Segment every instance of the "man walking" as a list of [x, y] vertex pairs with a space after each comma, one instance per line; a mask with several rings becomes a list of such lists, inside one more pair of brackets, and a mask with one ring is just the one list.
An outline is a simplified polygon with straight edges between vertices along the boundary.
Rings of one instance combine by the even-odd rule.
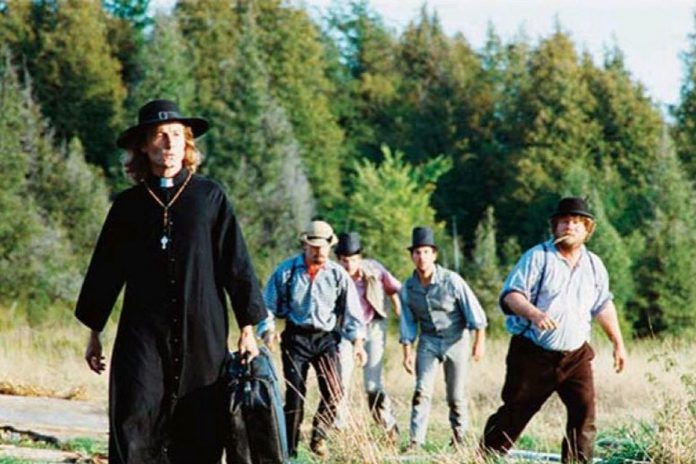
[[366, 356], [363, 346], [365, 330], [358, 294], [350, 277], [340, 265], [328, 259], [331, 248], [336, 244], [337, 239], [330, 225], [323, 221], [312, 221], [300, 238], [304, 252], [281, 263], [268, 280], [264, 293], [264, 300], [269, 313], [269, 317], [258, 325], [257, 331], [269, 348], [273, 349], [278, 337], [275, 330], [274, 318], [286, 318], [286, 323], [281, 339], [281, 354], [286, 385], [286, 399], [284, 407], [290, 456], [296, 456], [303, 414], [307, 375], [310, 364], [316, 372], [321, 396], [317, 412], [314, 417], [310, 449], [321, 457], [328, 457], [328, 451], [326, 443], [327, 432], [334, 422], [337, 408], [342, 396], [339, 368], [338, 343], [342, 332], [354, 345], [355, 357], [361, 367], [364, 363]]
[[551, 216], [551, 229], [554, 239], [535, 246], [524, 254], [506, 280], [500, 300], [506, 316], [506, 326], [512, 336], [507, 357], [507, 372], [502, 393], [503, 405], [487, 421], [481, 443], [482, 450], [487, 453], [505, 454], [518, 438], [528, 422], [555, 391], [567, 409], [566, 433], [562, 443], [562, 462], [591, 462], [595, 435], [595, 394], [592, 367], [593, 351], [589, 344], [592, 319], [596, 319], [613, 344], [615, 371], [622, 372], [626, 355], [606, 269], [600, 258], [584, 247], [597, 225], [583, 198], [562, 198]]
[[[415, 267], [413, 275], [405, 282], [400, 293], [402, 308], [400, 323], [400, 342], [403, 346], [403, 365], [408, 373], [414, 373], [414, 357], [412, 347], [420, 326], [420, 336], [415, 361], [416, 387], [413, 395], [410, 428], [410, 448], [422, 447], [425, 441], [437, 365], [443, 363], [450, 425], [453, 432], [452, 443], [456, 446], [462, 443], [468, 424], [468, 417], [466, 380], [470, 356], [476, 361], [480, 360], [484, 353], [486, 317], [477, 299], [467, 284], [459, 275], [436, 264], [437, 252], [433, 231], [426, 227], [415, 227], [412, 232], [412, 245], [408, 248]], [[470, 349], [470, 330], [474, 335], [473, 344]]]
[[124, 167], [136, 185], [116, 196], [104, 224], [77, 302], [76, 317], [92, 330], [85, 357], [90, 369], [99, 374], [105, 369], [100, 336], [121, 289], [125, 284], [125, 296], [113, 351], [109, 389], [109, 462], [114, 463], [215, 463], [221, 458], [224, 436], [224, 386], [218, 380], [227, 354], [228, 320], [225, 292], [229, 295], [241, 332], [238, 348], [254, 357], [258, 352], [252, 326], [266, 317], [260, 288], [235, 214], [220, 185], [195, 173], [201, 159], [193, 140], [208, 130], [207, 120], [183, 117], [176, 104], [167, 100], [155, 100], [144, 105], [139, 111], [138, 124], [121, 133], [116, 145], [129, 151]]
[[[384, 354], [386, 341], [387, 319], [387, 297], [391, 301], [396, 317], [400, 316], [400, 301], [397, 295], [402, 285], [382, 264], [373, 259], [363, 259], [359, 233], [354, 232], [339, 234], [335, 252], [339, 262], [352, 278], [359, 294], [363, 317], [367, 327], [366, 332], [365, 350], [367, 354], [367, 362], [363, 369], [363, 383], [367, 396], [369, 408], [375, 421], [384, 428], [390, 441], [395, 444], [398, 439], [398, 430], [390, 399], [384, 388], [383, 377]], [[339, 346], [341, 375], [344, 397], [338, 411], [337, 426], [345, 426], [348, 420], [348, 392], [353, 370], [353, 349], [349, 340], [343, 337]]]

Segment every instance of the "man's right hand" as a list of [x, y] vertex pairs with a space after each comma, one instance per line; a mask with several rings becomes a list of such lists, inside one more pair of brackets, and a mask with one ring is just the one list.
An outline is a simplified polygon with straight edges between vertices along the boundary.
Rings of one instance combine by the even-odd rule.
[[280, 336], [274, 329], [270, 329], [265, 332], [262, 336], [264, 343], [270, 351], [275, 351], [276, 344], [280, 341]]
[[554, 330], [558, 327], [556, 321], [544, 312], [538, 310], [532, 319], [532, 321], [538, 329], [542, 331], [549, 330]]
[[412, 374], [414, 373], [415, 359], [412, 348], [410, 344], [403, 344], [403, 365], [407, 373]]
[[100, 375], [105, 369], [105, 359], [102, 353], [101, 333], [95, 331], [91, 331], [88, 342], [85, 354], [85, 359], [90, 369]]

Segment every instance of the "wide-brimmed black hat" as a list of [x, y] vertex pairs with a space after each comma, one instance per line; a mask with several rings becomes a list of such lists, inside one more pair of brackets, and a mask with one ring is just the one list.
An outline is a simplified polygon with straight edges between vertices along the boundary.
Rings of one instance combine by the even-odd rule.
[[349, 232], [347, 233], [342, 233], [338, 235], [338, 243], [335, 249], [335, 254], [338, 256], [351, 256], [357, 254], [361, 252], [361, 248], [360, 237], [357, 232]]
[[419, 227], [421, 226], [413, 228], [412, 233], [412, 243], [408, 250], [411, 251], [416, 248], [423, 246], [429, 246], [437, 250], [437, 246], [435, 243], [434, 234], [431, 228], [427, 227]]
[[138, 115], [138, 124], [131, 127], [122, 132], [118, 138], [116, 143], [119, 148], [127, 149], [132, 147], [144, 130], [154, 125], [172, 122], [179, 122], [191, 128], [195, 138], [203, 134], [208, 130], [209, 126], [208, 122], [204, 119], [195, 117], [186, 117], [182, 115], [177, 104], [169, 100], [154, 100], [147, 103], [140, 108]]
[[560, 200], [557, 207], [557, 210], [551, 214], [550, 218], [566, 215], [579, 215], [595, 220], [594, 215], [589, 210], [586, 202], [583, 198], [577, 197], [567, 197]]

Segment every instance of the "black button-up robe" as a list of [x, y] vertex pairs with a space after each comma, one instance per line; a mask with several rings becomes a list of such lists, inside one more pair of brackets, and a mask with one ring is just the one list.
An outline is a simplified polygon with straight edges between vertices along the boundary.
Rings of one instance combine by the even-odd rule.
[[[143, 185], [134, 186], [116, 197], [103, 227], [79, 296], [76, 317], [93, 330], [102, 331], [120, 292], [125, 283], [125, 295], [111, 361], [109, 413], [110, 417], [110, 463], [213, 462], [219, 459], [225, 407], [219, 378], [227, 350], [228, 320], [225, 293], [229, 296], [238, 324], [242, 326], [257, 323], [267, 317], [259, 286], [235, 214], [221, 187], [209, 179], [195, 175], [169, 209], [169, 228], [163, 225], [163, 207], [154, 200]], [[161, 189], [153, 177], [147, 184], [165, 204], [183, 184], [189, 172], [184, 169], [175, 177], [173, 188]], [[170, 241], [163, 250], [161, 239], [166, 232]]]

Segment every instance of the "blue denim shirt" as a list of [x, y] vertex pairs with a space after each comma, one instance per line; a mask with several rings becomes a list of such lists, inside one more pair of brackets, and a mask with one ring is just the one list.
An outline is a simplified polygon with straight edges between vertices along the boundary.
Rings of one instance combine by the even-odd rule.
[[[304, 260], [304, 255], [300, 254], [281, 263], [271, 276], [264, 289], [264, 301], [269, 314], [268, 318], [257, 325], [257, 333], [261, 336], [269, 329], [275, 329], [275, 317], [286, 318], [295, 325], [327, 331], [335, 330], [339, 312], [343, 314], [342, 335], [352, 341], [356, 338], [365, 338], [366, 331], [361, 304], [355, 285], [346, 271], [338, 263], [328, 260], [311, 281]], [[289, 295], [289, 301], [283, 301]]]
[[465, 329], [484, 329], [487, 325], [487, 318], [478, 300], [468, 285], [459, 274], [436, 265], [430, 284], [426, 287], [422, 286], [415, 271], [411, 277], [405, 282], [399, 294], [402, 305], [402, 309], [400, 321], [400, 344], [411, 344], [416, 340], [418, 325], [422, 334], [446, 338], [458, 338]]
[[573, 269], [562, 256], [550, 240], [530, 249], [524, 254], [506, 279], [500, 299], [511, 292], [518, 292], [523, 295], [539, 309], [549, 314], [556, 322], [558, 326], [555, 330], [540, 331], [525, 318], [509, 313], [506, 318], [506, 329], [513, 334], [521, 334], [543, 348], [556, 351], [574, 350], [590, 339], [592, 318], [599, 314], [613, 297], [609, 289], [609, 280], [607, 271], [601, 259], [583, 246], [580, 258]]

